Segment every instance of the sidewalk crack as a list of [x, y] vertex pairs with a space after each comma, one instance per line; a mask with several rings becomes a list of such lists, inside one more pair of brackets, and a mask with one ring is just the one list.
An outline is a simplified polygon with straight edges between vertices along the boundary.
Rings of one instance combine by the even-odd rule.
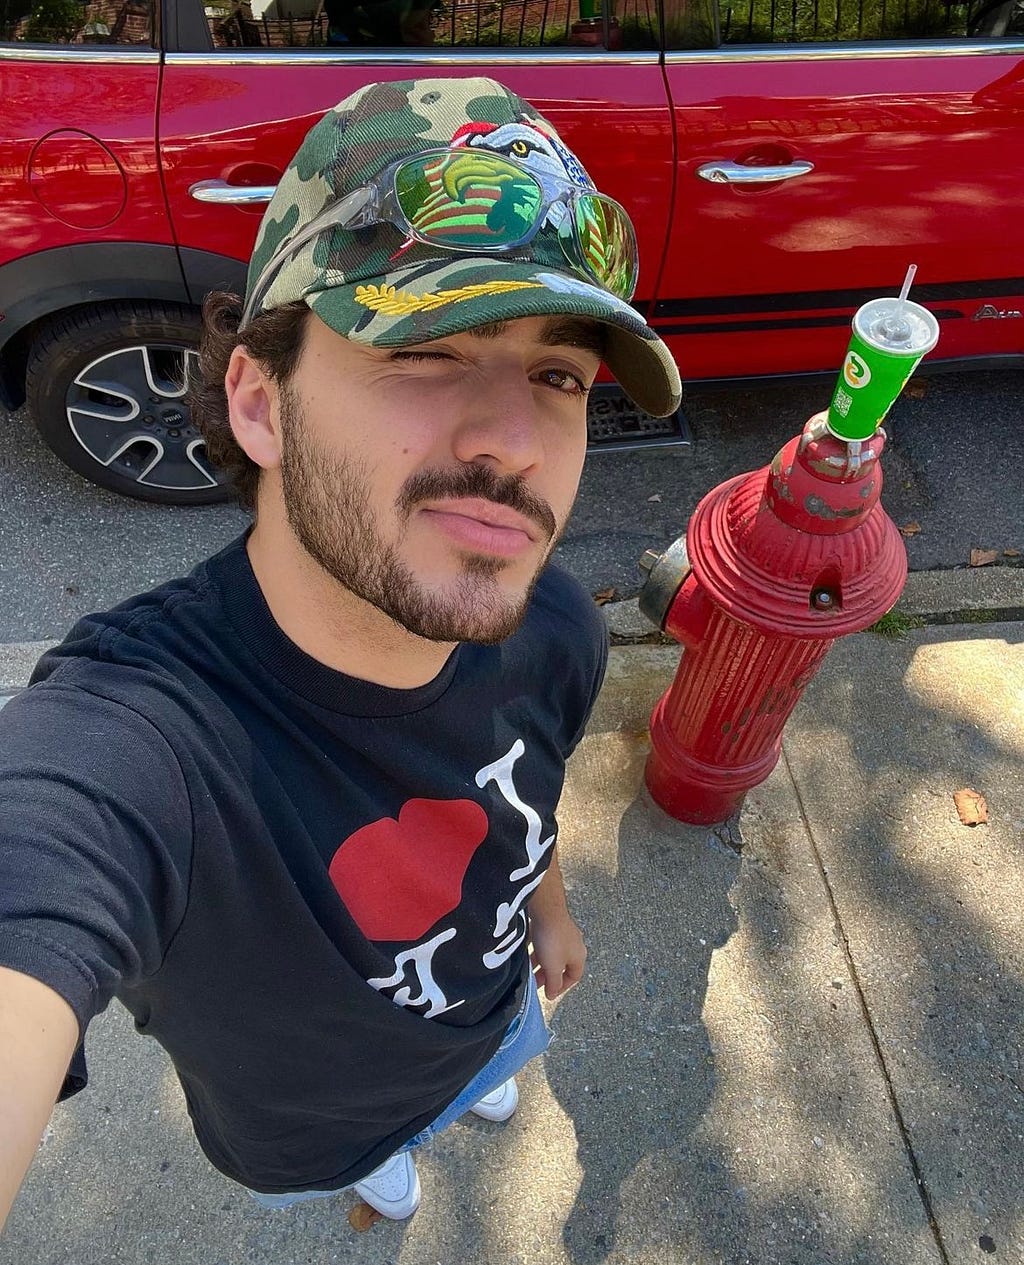
[[832, 913], [835, 927], [858, 1002], [882, 1076], [886, 1092], [925, 1213], [941, 1260], [944, 1265], [950, 1265], [950, 1260], [927, 1186], [913, 1146], [908, 1126], [905, 1122], [878, 1033], [874, 1024], [857, 970], [849, 940], [843, 925], [838, 905], [798, 783], [783, 742], [781, 754], [786, 771], [794, 790], [801, 818]]

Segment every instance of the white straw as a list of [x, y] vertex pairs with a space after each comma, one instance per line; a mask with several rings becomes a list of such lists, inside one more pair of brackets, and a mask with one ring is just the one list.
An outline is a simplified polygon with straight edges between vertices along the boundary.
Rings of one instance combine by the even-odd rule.
[[917, 269], [917, 264], [911, 264], [908, 268], [899, 297], [899, 301], [900, 309], [902, 309], [912, 285]]

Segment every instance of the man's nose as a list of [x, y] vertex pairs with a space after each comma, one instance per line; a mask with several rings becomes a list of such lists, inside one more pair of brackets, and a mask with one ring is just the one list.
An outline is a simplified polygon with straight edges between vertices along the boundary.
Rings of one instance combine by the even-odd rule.
[[497, 373], [477, 388], [465, 406], [462, 419], [456, 430], [453, 442], [453, 454], [462, 462], [491, 464], [501, 472], [525, 474], [543, 462], [543, 436], [535, 386], [523, 371]]

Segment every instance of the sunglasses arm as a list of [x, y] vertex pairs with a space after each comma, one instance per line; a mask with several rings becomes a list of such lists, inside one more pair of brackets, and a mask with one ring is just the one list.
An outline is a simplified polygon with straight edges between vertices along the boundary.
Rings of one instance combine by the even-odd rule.
[[301, 232], [286, 241], [271, 257], [259, 275], [243, 311], [239, 326], [243, 329], [254, 316], [282, 266], [308, 242], [323, 232], [338, 227], [350, 229], [361, 227], [375, 222], [376, 204], [375, 190], [370, 186], [362, 186], [333, 203], [311, 220]]

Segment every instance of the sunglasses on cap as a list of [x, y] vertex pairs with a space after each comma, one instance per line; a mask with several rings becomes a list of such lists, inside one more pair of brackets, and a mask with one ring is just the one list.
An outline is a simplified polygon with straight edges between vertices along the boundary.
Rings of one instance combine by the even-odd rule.
[[370, 181], [326, 208], [272, 256], [256, 281], [242, 316], [242, 325], [252, 318], [285, 260], [318, 234], [336, 226], [350, 230], [390, 222], [406, 235], [406, 245], [414, 241], [463, 254], [497, 254], [513, 252], [531, 242], [544, 228], [555, 232], [566, 260], [580, 275], [627, 302], [635, 292], [639, 260], [635, 233], [626, 209], [613, 199], [548, 172], [540, 177], [510, 157], [468, 147], [430, 151], [391, 164]]

